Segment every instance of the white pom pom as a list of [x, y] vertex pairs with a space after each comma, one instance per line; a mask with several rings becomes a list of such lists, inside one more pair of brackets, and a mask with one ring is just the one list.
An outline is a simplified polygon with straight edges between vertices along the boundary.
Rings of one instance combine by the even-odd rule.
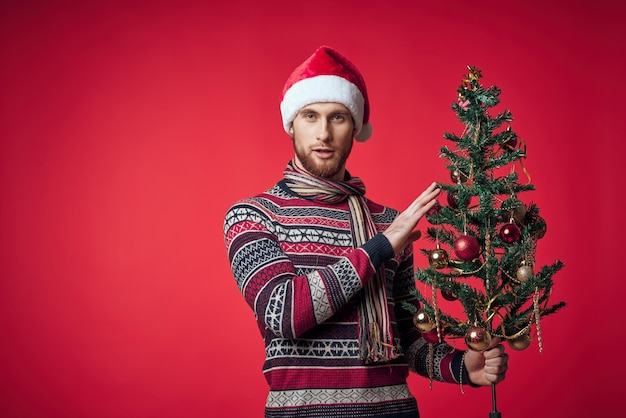
[[355, 137], [356, 141], [361, 142], [365, 142], [371, 137], [373, 129], [372, 130], [372, 125], [368, 122], [369, 123], [365, 123], [360, 131]]

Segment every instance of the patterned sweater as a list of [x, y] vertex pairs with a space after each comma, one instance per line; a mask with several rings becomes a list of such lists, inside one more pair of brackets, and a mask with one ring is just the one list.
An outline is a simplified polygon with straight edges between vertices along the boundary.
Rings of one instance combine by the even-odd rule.
[[[403, 302], [419, 304], [411, 291], [415, 289], [412, 248], [408, 247], [401, 256], [395, 255], [389, 242], [382, 233], [397, 215], [396, 211], [368, 200], [368, 205], [379, 233], [359, 248], [352, 248], [348, 203], [322, 204], [297, 196], [282, 180], [271, 189], [257, 196], [237, 202], [227, 212], [224, 225], [225, 243], [236, 283], [255, 315], [261, 335], [265, 341], [266, 356], [263, 371], [270, 388], [265, 411], [265, 417], [418, 417], [417, 402], [409, 391], [406, 381], [409, 369], [428, 377], [429, 362], [428, 345], [412, 322], [412, 314], [402, 307]], [[399, 337], [402, 355], [388, 363], [366, 365], [359, 357], [358, 302], [363, 286], [383, 263], [386, 270], [389, 308], [394, 336]], [[434, 379], [447, 382], [469, 381], [462, 363], [462, 352], [444, 343], [434, 345]]]

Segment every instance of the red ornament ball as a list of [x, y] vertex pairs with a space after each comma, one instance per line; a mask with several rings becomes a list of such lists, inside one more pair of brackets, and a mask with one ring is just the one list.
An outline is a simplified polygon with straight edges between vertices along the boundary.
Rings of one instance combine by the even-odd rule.
[[427, 215], [436, 215], [440, 213], [442, 207], [438, 201], [436, 201], [434, 205], [427, 211]]
[[510, 147], [508, 148], [513, 148], [517, 147], [517, 144], [518, 140], [516, 136], [512, 136], [506, 143], [506, 146]]
[[507, 150], [512, 150], [516, 148], [517, 146], [518, 141], [517, 136], [513, 135], [512, 135], [507, 139], [506, 139], [504, 143], [502, 145], [503, 148]]
[[453, 208], [454, 209], [458, 209], [459, 205], [467, 206], [469, 202], [469, 198], [463, 201], [459, 201], [458, 199], [457, 192], [452, 192], [447, 194], [447, 200], [449, 207]]
[[500, 237], [503, 242], [509, 244], [516, 242], [520, 239], [521, 235], [520, 229], [513, 223], [507, 223], [500, 229], [499, 234]]
[[454, 293], [443, 290], [441, 290], [441, 294], [444, 299], [450, 301], [454, 301], [458, 299]]
[[518, 139], [516, 134], [511, 130], [510, 125], [506, 130], [506, 136], [501, 145], [501, 147], [505, 149], [506, 150], [512, 150], [516, 148], [518, 143]]
[[477, 239], [471, 235], [463, 234], [457, 239], [454, 244], [454, 251], [457, 257], [462, 260], [467, 261], [471, 261], [475, 259], [479, 256], [480, 251], [480, 247]]

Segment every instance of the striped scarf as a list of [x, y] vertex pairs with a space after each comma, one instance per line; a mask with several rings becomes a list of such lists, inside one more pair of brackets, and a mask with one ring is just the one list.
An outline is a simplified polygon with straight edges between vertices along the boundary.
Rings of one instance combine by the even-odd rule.
[[[375, 225], [368, 208], [365, 196], [365, 185], [359, 177], [353, 177], [341, 182], [329, 180], [311, 175], [298, 167], [292, 159], [284, 172], [284, 178], [288, 187], [303, 198], [329, 204], [338, 203], [347, 200], [350, 211], [350, 225], [352, 237], [353, 247], [358, 248], [377, 233]], [[380, 266], [375, 275], [366, 285], [362, 296], [359, 301], [359, 333], [360, 357], [366, 364], [381, 362], [386, 362], [397, 357], [393, 344], [393, 339], [387, 301], [386, 277], [384, 267]]]

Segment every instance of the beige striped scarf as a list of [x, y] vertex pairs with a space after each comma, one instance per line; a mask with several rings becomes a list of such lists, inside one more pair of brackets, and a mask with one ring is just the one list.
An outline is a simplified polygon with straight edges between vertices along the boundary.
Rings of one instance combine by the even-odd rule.
[[[299, 168], [292, 159], [284, 172], [285, 182], [291, 190], [304, 198], [323, 203], [333, 204], [347, 200], [350, 211], [350, 219], [353, 247], [357, 248], [373, 237], [377, 232], [375, 225], [369, 210], [365, 196], [365, 185], [359, 177], [352, 177], [344, 181], [338, 182], [314, 176]], [[360, 297], [359, 314], [359, 339], [361, 359], [367, 364], [381, 362], [386, 362], [397, 357], [396, 351], [393, 344], [393, 338], [387, 300], [386, 278], [384, 266], [380, 266], [373, 278], [368, 281]]]

